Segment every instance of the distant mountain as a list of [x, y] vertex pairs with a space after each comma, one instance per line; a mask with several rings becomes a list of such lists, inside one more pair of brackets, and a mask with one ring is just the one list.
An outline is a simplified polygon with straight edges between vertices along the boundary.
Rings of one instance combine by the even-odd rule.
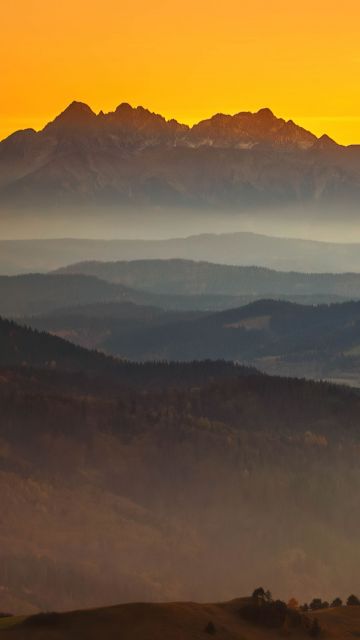
[[360, 273], [316, 273], [282, 272], [254, 266], [234, 266], [217, 264], [206, 262], [172, 259], [174, 260], [143, 260], [108, 262], [86, 262], [70, 265], [57, 272], [61, 274], [85, 275], [98, 278], [107, 282], [152, 293], [201, 296], [200, 295], [267, 297], [287, 296], [293, 298], [311, 296], [322, 298], [326, 296], [344, 298], [360, 298]]
[[114, 112], [96, 114], [85, 104], [74, 102], [40, 132], [30, 129], [16, 132], [0, 143], [0, 204], [11, 207], [19, 205], [29, 207], [78, 205], [83, 204], [127, 206], [154, 205], [238, 209], [297, 204], [333, 205], [344, 203], [356, 206], [360, 192], [360, 148], [340, 146], [326, 136], [319, 138], [290, 121], [278, 118], [268, 109], [262, 109], [256, 113], [241, 112], [233, 116], [218, 114], [191, 127], [164, 118], [141, 107], [133, 108], [127, 104], [120, 104]]
[[345, 244], [313, 241], [290, 238], [279, 238], [243, 232], [228, 234], [205, 234], [162, 240], [92, 240], [72, 239], [34, 240], [0, 240], [0, 273], [6, 275], [53, 270], [74, 263], [85, 261], [123, 261], [167, 259], [184, 259], [196, 261], [204, 261], [230, 265], [253, 266], [261, 266], [284, 271], [315, 272], [360, 272], [360, 244]]

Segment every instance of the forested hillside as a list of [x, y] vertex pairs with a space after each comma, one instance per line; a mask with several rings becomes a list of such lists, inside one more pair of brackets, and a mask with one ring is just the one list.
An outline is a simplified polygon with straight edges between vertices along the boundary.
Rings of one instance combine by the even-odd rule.
[[[188, 385], [205, 382], [217, 378], [239, 376], [257, 373], [254, 369], [237, 365], [231, 362], [220, 361], [192, 362], [159, 362], [135, 363], [106, 356], [96, 351], [91, 351], [74, 345], [68, 341], [44, 332], [37, 331], [0, 318], [0, 367], [15, 368], [21, 365], [24, 377], [34, 369], [44, 370], [44, 379], [50, 384], [53, 374], [61, 372], [63, 382], [67, 388], [81, 384], [84, 375], [91, 375], [91, 380], [101, 384], [102, 389], [111, 388], [118, 384], [148, 386]], [[86, 383], [90, 381], [85, 377]]]
[[99, 319], [99, 309], [86, 307], [24, 320], [35, 327], [52, 332], [86, 347], [95, 347], [107, 353], [133, 360], [163, 360], [224, 359], [249, 364], [269, 373], [324, 378], [330, 377], [359, 384], [360, 328], [360, 302], [316, 306], [291, 304], [283, 301], [263, 300], [238, 308], [216, 313], [156, 313], [134, 308], [131, 317], [129, 308], [122, 315], [118, 306], [112, 312], [110, 307], [102, 306], [103, 319]]
[[[323, 384], [248, 374], [242, 370], [223, 380], [217, 377], [216, 365], [201, 363], [178, 369], [179, 383], [153, 385], [154, 368], [142, 368], [142, 386], [130, 386], [128, 380], [86, 377], [85, 373], [67, 374], [55, 371], [1, 368], [0, 375], [0, 466], [3, 513], [0, 575], [3, 609], [16, 612], [70, 608], [145, 599], [222, 599], [247, 591], [249, 585], [269, 581], [283, 598], [290, 592], [303, 599], [311, 594], [349, 593], [358, 585], [351, 569], [360, 562], [356, 533], [360, 525], [358, 511], [354, 506], [360, 487], [360, 470], [358, 462], [360, 397], [352, 391]], [[168, 381], [173, 366], [159, 365]], [[202, 368], [202, 376], [192, 374], [192, 368]]]

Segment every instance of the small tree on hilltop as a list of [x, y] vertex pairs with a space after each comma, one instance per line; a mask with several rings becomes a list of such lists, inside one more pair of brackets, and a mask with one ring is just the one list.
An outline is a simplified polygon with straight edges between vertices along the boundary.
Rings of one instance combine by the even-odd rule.
[[268, 602], [272, 602], [272, 595], [270, 591], [271, 590], [267, 590], [265, 593], [265, 600]]
[[263, 587], [259, 587], [253, 591], [252, 598], [253, 598], [264, 601], [265, 602], [272, 602], [272, 595], [270, 591], [268, 590], [265, 591]]
[[311, 602], [309, 606], [312, 611], [319, 610], [323, 608], [323, 604], [321, 598], [314, 598]]
[[360, 601], [358, 597], [353, 594], [349, 596], [347, 600], [347, 606], [356, 606], [360, 605]]
[[331, 604], [332, 609], [333, 608], [340, 607], [344, 604], [343, 603], [341, 599], [342, 598], [336, 597]]

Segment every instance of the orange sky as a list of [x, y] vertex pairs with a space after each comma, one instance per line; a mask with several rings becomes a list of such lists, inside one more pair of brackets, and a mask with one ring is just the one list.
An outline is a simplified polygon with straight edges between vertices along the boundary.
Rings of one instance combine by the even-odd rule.
[[326, 132], [341, 143], [360, 143], [360, 0], [211, 0], [12, 0], [2, 0], [0, 10], [0, 138], [16, 129], [32, 126], [38, 129], [74, 99], [85, 101], [95, 110], [111, 110], [122, 101], [143, 105], [168, 117], [191, 123], [219, 111], [230, 113], [269, 106], [277, 115], [294, 120], [318, 134]]

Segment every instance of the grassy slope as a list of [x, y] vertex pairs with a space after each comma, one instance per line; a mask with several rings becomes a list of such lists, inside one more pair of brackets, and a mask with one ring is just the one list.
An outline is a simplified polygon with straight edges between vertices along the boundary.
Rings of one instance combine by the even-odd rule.
[[[1, 640], [9, 638], [16, 640], [90, 640], [165, 640], [198, 640], [215, 637], [220, 640], [262, 640], [280, 637], [278, 633], [258, 628], [242, 620], [238, 613], [242, 600], [237, 600], [224, 604], [174, 603], [168, 604], [129, 604], [106, 608], [72, 612], [61, 614], [53, 625], [32, 627], [22, 624], [24, 618], [17, 618], [18, 624], [0, 633]], [[205, 627], [211, 620], [216, 628], [215, 636], [204, 633]], [[309, 637], [301, 633], [293, 636], [294, 639]]]
[[317, 617], [326, 637], [342, 640], [360, 638], [360, 607], [354, 606], [356, 607], [345, 607], [329, 609], [316, 612], [316, 617]]
[[[21, 617], [0, 621], [0, 640], [119, 640], [199, 640], [214, 637], [220, 640], [274, 640], [289, 636], [294, 640], [309, 638], [309, 634], [302, 630], [278, 631], [261, 628], [244, 621], [238, 612], [245, 600], [239, 599], [223, 604], [173, 603], [165, 604], [127, 604], [118, 606], [59, 614], [53, 623], [30, 626]], [[319, 620], [323, 630], [321, 637], [336, 640], [343, 640], [360, 636], [360, 607], [344, 607], [316, 612], [316, 616]], [[205, 633], [205, 628], [210, 620], [215, 625], [216, 631], [215, 636]]]

